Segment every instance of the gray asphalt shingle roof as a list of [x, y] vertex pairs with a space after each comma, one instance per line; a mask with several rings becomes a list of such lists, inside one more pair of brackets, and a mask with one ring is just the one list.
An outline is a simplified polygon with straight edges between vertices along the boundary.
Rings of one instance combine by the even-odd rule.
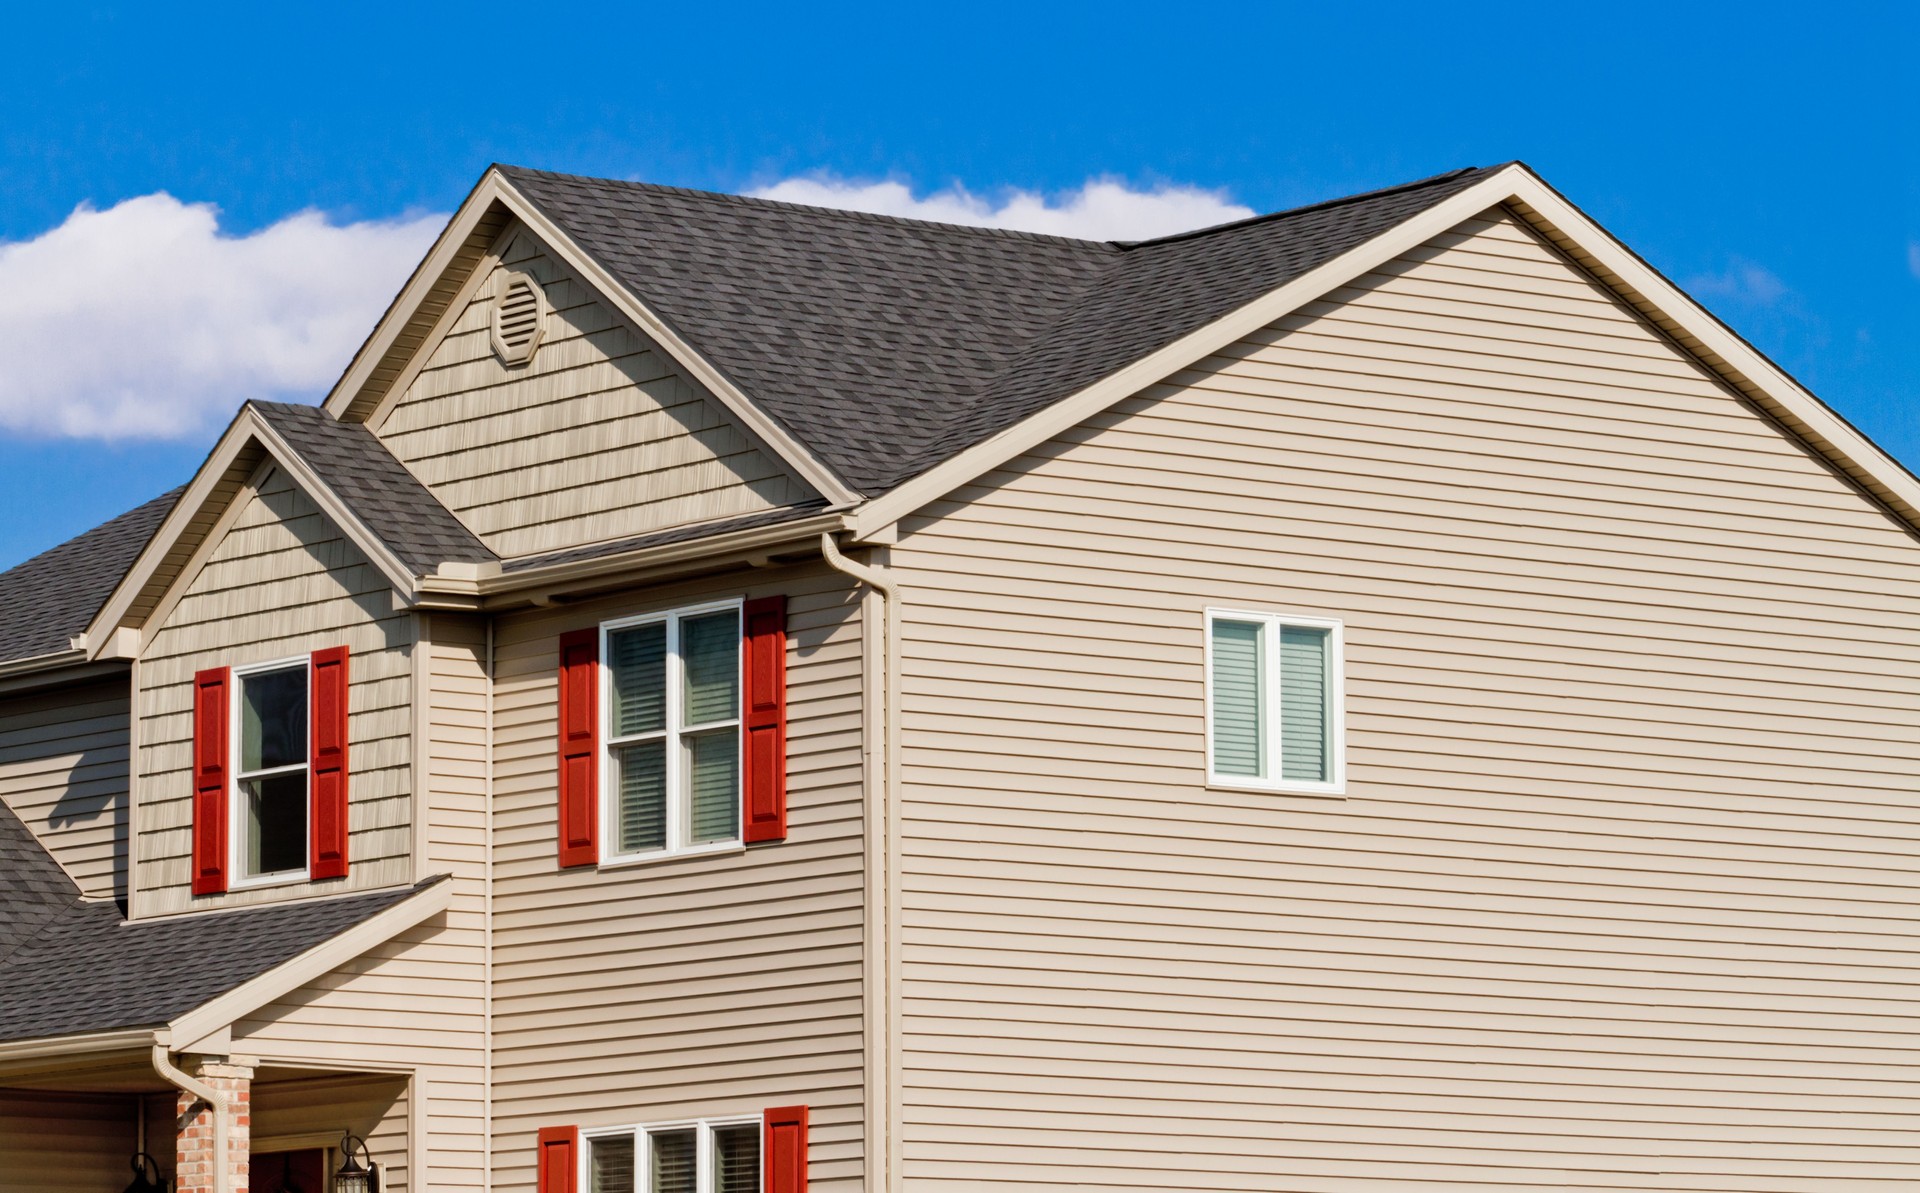
[[0, 574], [0, 663], [67, 650], [70, 640], [84, 631], [173, 506], [183, 489], [177, 488]]
[[267, 972], [412, 895], [419, 887], [219, 913], [129, 923], [114, 902], [88, 902], [13, 813], [0, 803], [0, 1042], [160, 1025]]
[[498, 557], [446, 508], [363, 424], [340, 422], [317, 407], [301, 404], [254, 401], [249, 403], [338, 497], [397, 557], [417, 574], [431, 573], [441, 562], [490, 562]]
[[1097, 242], [942, 224], [501, 166], [505, 176], [690, 344], [860, 493], [882, 492], [1398, 224], [1486, 176], [1492, 169], [1472, 169], [1193, 233], [1136, 243]]

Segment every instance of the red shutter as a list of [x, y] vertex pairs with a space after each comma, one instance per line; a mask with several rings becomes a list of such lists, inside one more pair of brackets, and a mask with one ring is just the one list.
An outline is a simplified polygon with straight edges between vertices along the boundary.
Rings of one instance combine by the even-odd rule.
[[561, 868], [597, 864], [599, 747], [598, 676], [599, 632], [596, 628], [562, 634], [559, 644], [558, 851]]
[[197, 672], [194, 682], [193, 726], [192, 891], [195, 895], [224, 893], [227, 889], [228, 822], [229, 708], [230, 673], [226, 667]]
[[765, 1111], [763, 1138], [764, 1193], [805, 1193], [807, 1186], [807, 1155], [808, 1109], [805, 1105], [769, 1109]]
[[787, 702], [786, 693], [786, 597], [774, 596], [746, 601], [743, 612], [744, 729], [745, 747], [744, 788], [745, 819], [743, 837], [746, 842], [782, 841], [787, 836], [786, 775]]
[[578, 1145], [578, 1128], [569, 1126], [542, 1128], [538, 1131], [536, 1193], [575, 1193], [578, 1169], [576, 1157]]
[[311, 718], [310, 839], [310, 876], [313, 880], [345, 877], [348, 872], [348, 717], [349, 683], [348, 647], [342, 646], [314, 652], [311, 658], [310, 714]]

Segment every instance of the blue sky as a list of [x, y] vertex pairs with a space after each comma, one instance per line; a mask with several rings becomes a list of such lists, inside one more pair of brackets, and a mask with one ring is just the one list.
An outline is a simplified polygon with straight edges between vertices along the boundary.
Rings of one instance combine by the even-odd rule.
[[767, 189], [799, 178], [848, 186], [893, 181], [915, 196], [1003, 212], [1016, 188], [1075, 217], [1089, 180], [1108, 179], [1137, 201], [1191, 202], [1195, 218], [1241, 205], [1264, 211], [1470, 165], [1521, 158], [1909, 465], [1920, 466], [1920, 89], [1912, 85], [1920, 5], [1695, 5], [1537, 6], [1112, 4], [1082, 5], [549, 7], [427, 6], [25, 8], [10, 17], [8, 67], [0, 76], [0, 326], [18, 336], [0, 370], [0, 563], [11, 564], [189, 477], [232, 409], [248, 396], [318, 396], [368, 328], [434, 228], [492, 160], [723, 190]]

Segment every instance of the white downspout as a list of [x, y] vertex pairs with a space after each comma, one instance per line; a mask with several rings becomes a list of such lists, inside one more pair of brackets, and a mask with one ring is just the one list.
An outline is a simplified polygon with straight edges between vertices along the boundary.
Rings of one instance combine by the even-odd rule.
[[193, 1078], [173, 1064], [166, 1045], [157, 1042], [152, 1045], [152, 1063], [155, 1070], [168, 1083], [208, 1104], [214, 1116], [213, 1161], [213, 1186], [215, 1193], [228, 1193], [229, 1187], [227, 1121], [228, 1104], [225, 1096], [211, 1086]]
[[855, 562], [841, 553], [831, 533], [822, 534], [821, 550], [828, 565], [868, 586], [881, 604], [878, 666], [869, 669], [881, 688], [881, 699], [867, 698], [862, 732], [868, 747], [869, 810], [866, 849], [868, 929], [869, 1069], [866, 1187], [871, 1193], [891, 1193], [898, 1172], [892, 1128], [896, 1118], [893, 1031], [897, 985], [891, 939], [895, 916], [892, 902], [897, 885], [890, 871], [897, 855], [895, 819], [890, 799], [899, 787], [900, 679], [898, 673], [899, 590], [897, 582], [882, 569]]

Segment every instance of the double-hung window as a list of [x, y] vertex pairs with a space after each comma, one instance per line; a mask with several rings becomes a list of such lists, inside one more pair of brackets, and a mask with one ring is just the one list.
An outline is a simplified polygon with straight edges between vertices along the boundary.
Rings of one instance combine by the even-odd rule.
[[235, 745], [233, 800], [229, 823], [234, 824], [232, 870], [236, 883], [290, 881], [307, 877], [309, 854], [309, 727], [309, 659], [299, 658], [234, 669], [238, 689], [231, 738]]
[[747, 1118], [715, 1119], [589, 1132], [585, 1134], [585, 1193], [760, 1193], [762, 1186], [762, 1119], [756, 1116]]
[[610, 862], [729, 846], [741, 841], [742, 705], [741, 602], [735, 601], [609, 622], [602, 626], [603, 691], [604, 745], [600, 835], [603, 861]]
[[1339, 795], [1344, 789], [1344, 738], [1342, 624], [1335, 619], [1211, 609], [1206, 613], [1207, 741], [1209, 783], [1218, 786]]

